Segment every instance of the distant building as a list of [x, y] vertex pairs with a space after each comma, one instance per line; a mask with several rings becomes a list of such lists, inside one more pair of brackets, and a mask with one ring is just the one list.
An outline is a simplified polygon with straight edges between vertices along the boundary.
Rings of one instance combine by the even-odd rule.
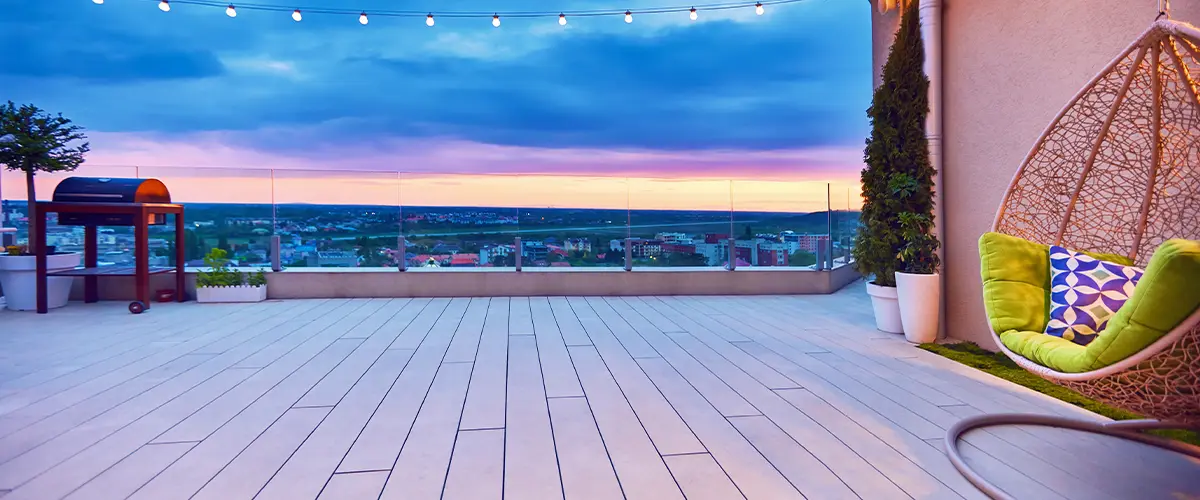
[[510, 255], [514, 252], [514, 245], [484, 245], [479, 252], [479, 261], [482, 263], [492, 263], [496, 257], [506, 257]]
[[586, 238], [568, 238], [565, 242], [564, 249], [569, 252], [575, 252], [575, 251], [587, 253], [592, 253], [592, 245], [590, 240]]
[[549, 253], [549, 249], [543, 242], [537, 241], [528, 241], [526, 242], [522, 242], [522, 258], [534, 262], [547, 260]]
[[306, 258], [309, 267], [358, 267], [359, 260], [356, 252], [350, 251], [319, 251], [309, 254]]
[[672, 253], [693, 254], [697, 253], [697, 245], [689, 243], [689, 244], [663, 242], [661, 249], [663, 253]]
[[710, 266], [716, 266], [728, 261], [729, 254], [728, 241], [724, 241], [716, 242], [694, 243], [695, 253], [705, 256], [706, 264]]
[[736, 240], [736, 247], [735, 256], [746, 261], [753, 266], [787, 266], [789, 257], [788, 243], [766, 239], [756, 239], [752, 240]]
[[449, 263], [449, 267], [477, 267], [479, 264], [479, 255], [473, 254], [460, 253], [452, 256]]
[[688, 234], [676, 232], [661, 232], [655, 235], [655, 239], [660, 241], [665, 244], [690, 244], [693, 242], [693, 238]]
[[[638, 238], [629, 238], [632, 256], [635, 258], [644, 258], [660, 256], [663, 253], [662, 242], [657, 240]], [[616, 239], [610, 241], [610, 251], [623, 252], [626, 240]]]
[[830, 238], [828, 234], [794, 234], [784, 236], [784, 241], [787, 242], [794, 240], [795, 244], [793, 251], [798, 250], [816, 254], [818, 247], [827, 246]]
[[432, 253], [443, 254], [453, 254], [457, 253], [461, 250], [458, 245], [442, 243], [438, 242], [431, 250]]
[[704, 242], [708, 244], [712, 244], [722, 242], [727, 242], [730, 236], [729, 234], [715, 233], [706, 233], [704, 236]]

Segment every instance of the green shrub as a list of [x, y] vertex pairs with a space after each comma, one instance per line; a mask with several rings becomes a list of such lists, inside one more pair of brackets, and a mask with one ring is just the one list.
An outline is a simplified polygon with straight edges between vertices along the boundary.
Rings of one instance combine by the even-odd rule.
[[204, 258], [205, 265], [209, 267], [207, 271], [200, 271], [197, 276], [196, 286], [200, 288], [238, 286], [245, 284], [245, 276], [240, 272], [230, 268], [226, 251], [219, 248], [213, 248]]
[[266, 272], [261, 269], [255, 273], [251, 274], [247, 277], [247, 284], [253, 287], [266, 286], [267, 282]]

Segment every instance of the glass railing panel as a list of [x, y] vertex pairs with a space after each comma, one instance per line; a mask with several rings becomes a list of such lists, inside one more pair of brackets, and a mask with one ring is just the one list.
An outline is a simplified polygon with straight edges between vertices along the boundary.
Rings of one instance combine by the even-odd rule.
[[728, 239], [731, 229], [731, 196], [729, 180], [705, 179], [633, 178], [629, 179], [630, 245], [635, 267], [676, 267], [725, 266], [728, 260]]
[[617, 177], [528, 175], [520, 175], [519, 182], [523, 204], [519, 212], [522, 243], [523, 267], [585, 268], [608, 267], [624, 267], [624, 253], [619, 245], [628, 234], [628, 185], [626, 179]]
[[[0, 210], [3, 214], [2, 226], [16, 229], [16, 243], [22, 245], [28, 243], [28, 222], [27, 181], [24, 173], [3, 169], [0, 173]], [[54, 191], [61, 180], [70, 177], [137, 178], [137, 167], [129, 166], [94, 166], [84, 164], [74, 171], [53, 173], [39, 172], [34, 177], [35, 196], [38, 201], [48, 201], [52, 199]], [[56, 251], [82, 252], [84, 228], [80, 226], [58, 226], [56, 214], [51, 214], [47, 219], [47, 246], [56, 246]], [[113, 242], [107, 246], [116, 247], [119, 243]], [[132, 229], [127, 232], [131, 241]]]
[[397, 173], [373, 171], [275, 169], [273, 173], [274, 231], [280, 238], [281, 260], [284, 267], [345, 268], [365, 267], [372, 268], [397, 267], [404, 251], [399, 248], [400, 224], [400, 181]]
[[[164, 183], [171, 195], [172, 202], [184, 205], [185, 236], [184, 249], [186, 265], [194, 267], [204, 266], [203, 258], [214, 248], [223, 249], [233, 265], [245, 267], [268, 267], [270, 263], [270, 237], [272, 233], [271, 178], [269, 170], [263, 169], [188, 167], [142, 167], [138, 169], [138, 177], [158, 179]], [[174, 265], [175, 232], [169, 217], [166, 225], [150, 226], [151, 265]]]
[[852, 257], [851, 253], [857, 233], [858, 217], [861, 206], [861, 190], [858, 184], [841, 183], [843, 184], [833, 183], [831, 187], [831, 204], [834, 208], [832, 215], [834, 232], [832, 254], [835, 267], [852, 263]]
[[519, 177], [511, 175], [415, 173], [401, 173], [402, 230], [405, 237], [407, 266], [411, 268], [474, 268], [483, 267], [514, 268], [516, 260], [515, 238], [519, 235], [519, 207], [524, 195]]
[[819, 259], [825, 258], [827, 267], [831, 236], [831, 226], [828, 184], [823, 182], [775, 181], [763, 180], [734, 180], [732, 184], [734, 215], [734, 233], [738, 266], [763, 267], [788, 267], [814, 269], [821, 268]]
[[[138, 173], [140, 178], [154, 178], [163, 182], [171, 194], [172, 202], [184, 205], [185, 235], [183, 241], [186, 266], [204, 267], [204, 257], [214, 248], [224, 249], [232, 264], [239, 266], [269, 266], [269, 249], [271, 229], [271, 204], [270, 174], [268, 170], [250, 170], [237, 168], [141, 167]], [[150, 227], [151, 265], [174, 265], [174, 227], [169, 220], [167, 225]]]

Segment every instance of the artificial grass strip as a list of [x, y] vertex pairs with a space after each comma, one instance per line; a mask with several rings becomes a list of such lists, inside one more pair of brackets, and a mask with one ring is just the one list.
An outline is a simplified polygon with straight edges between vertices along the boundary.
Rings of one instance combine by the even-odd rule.
[[[1017, 384], [1115, 420], [1125, 420], [1146, 418], [1140, 415], [1104, 404], [1086, 397], [1074, 391], [1048, 381], [1021, 368], [1003, 354], [989, 351], [969, 342], [948, 344], [922, 344], [918, 347]], [[1151, 431], [1157, 435], [1200, 446], [1200, 433], [1182, 430]]]

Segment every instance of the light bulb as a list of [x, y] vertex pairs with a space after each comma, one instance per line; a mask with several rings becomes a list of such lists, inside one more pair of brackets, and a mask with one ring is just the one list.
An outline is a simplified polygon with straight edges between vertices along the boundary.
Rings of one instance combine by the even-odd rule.
[[565, 14], [560, 14], [560, 15], [558, 19], [558, 23], [560, 26], [564, 26], [567, 24], [567, 20]]
[[159, 9], [164, 12], [169, 12], [171, 8], [168, 2], [168, 0], [161, 0], [158, 6]]
[[362, 14], [361, 12], [359, 19], [359, 23], [362, 25], [367, 25], [369, 21], [367, 15], [364, 11]]
[[234, 18], [238, 15], [234, 6], [234, 5], [230, 4], [225, 11], [228, 17]]
[[94, 4], [101, 5], [104, 3], [104, 0], [92, 0]]
[[302, 15], [300, 9], [295, 9], [291, 16], [294, 21], [298, 22], [302, 21]]
[[426, 21], [426, 25], [432, 28], [435, 24], [434, 16], [430, 13], [427, 17]]
[[690, 20], [694, 21], [698, 19], [698, 15], [697, 11], [694, 7], [690, 9], [690, 11], [689, 16]]
[[494, 15], [492, 21], [492, 25], [495, 27], [500, 27], [501, 23], [500, 19], [498, 15]]
[[627, 23], [632, 23], [633, 21], [633, 17], [631, 12], [627, 10], [624, 17], [624, 21]]
[[755, 3], [755, 13], [758, 15], [763, 15], [764, 13], [764, 8], [763, 4], [759, 3]]

